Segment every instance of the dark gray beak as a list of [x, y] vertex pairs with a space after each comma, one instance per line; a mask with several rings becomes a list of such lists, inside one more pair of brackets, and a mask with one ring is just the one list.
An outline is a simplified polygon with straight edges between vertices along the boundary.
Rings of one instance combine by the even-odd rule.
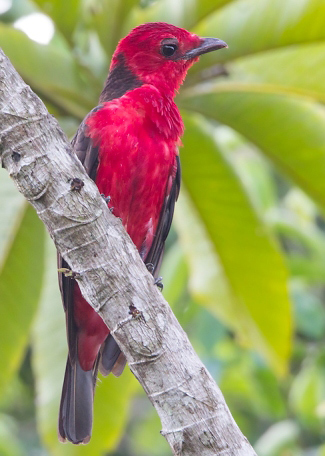
[[227, 43], [217, 38], [202, 38], [202, 40], [199, 46], [189, 51], [184, 54], [183, 59], [191, 59], [212, 51], [228, 47]]

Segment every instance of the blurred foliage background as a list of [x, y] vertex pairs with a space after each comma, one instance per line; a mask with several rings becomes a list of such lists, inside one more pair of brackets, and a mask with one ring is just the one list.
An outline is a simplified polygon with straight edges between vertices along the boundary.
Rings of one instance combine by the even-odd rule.
[[[237, 422], [261, 456], [325, 456], [325, 311], [325, 107], [325, 2], [321, 0], [65, 0], [0, 0], [0, 45], [25, 80], [42, 99], [70, 138], [82, 118], [97, 102], [112, 54], [119, 39], [141, 22], [166, 21], [189, 29], [203, 36], [216, 36], [228, 42], [229, 49], [206, 55], [191, 70], [177, 100], [186, 124], [181, 155], [183, 174], [182, 190], [162, 269], [164, 293], [198, 353], [218, 383]], [[111, 377], [99, 382], [95, 399], [95, 416], [93, 438], [87, 447], [58, 444], [56, 433], [58, 407], [66, 355], [65, 323], [57, 285], [55, 250], [36, 215], [18, 193], [4, 170], [0, 170], [1, 221], [0, 226], [0, 455], [64, 455], [165, 456], [171, 453], [160, 432], [160, 424], [155, 412], [127, 368], [120, 380]]]

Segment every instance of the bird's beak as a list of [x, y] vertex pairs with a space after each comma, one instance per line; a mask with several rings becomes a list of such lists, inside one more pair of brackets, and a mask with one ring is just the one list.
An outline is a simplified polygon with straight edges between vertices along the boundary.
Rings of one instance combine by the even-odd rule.
[[208, 37], [210, 38], [202, 38], [199, 46], [185, 53], [182, 58], [188, 60], [199, 56], [206, 53], [216, 50], [228, 47], [227, 43], [217, 38], [212, 38]]

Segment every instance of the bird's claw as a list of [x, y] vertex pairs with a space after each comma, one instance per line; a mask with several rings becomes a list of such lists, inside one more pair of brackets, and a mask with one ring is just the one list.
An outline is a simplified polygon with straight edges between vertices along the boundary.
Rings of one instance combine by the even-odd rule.
[[60, 268], [59, 267], [58, 272], [61, 273], [67, 278], [75, 279], [79, 279], [80, 278], [80, 274], [67, 268]]
[[153, 274], [154, 270], [154, 265], [152, 263], [148, 263], [145, 265], [148, 271], [152, 274]]
[[162, 278], [161, 276], [157, 278], [156, 278], [154, 282], [154, 284], [161, 290], [159, 291], [163, 291], [163, 287]]
[[101, 195], [107, 205], [111, 200], [111, 197], [110, 196], [106, 196], [103, 194], [101, 194]]

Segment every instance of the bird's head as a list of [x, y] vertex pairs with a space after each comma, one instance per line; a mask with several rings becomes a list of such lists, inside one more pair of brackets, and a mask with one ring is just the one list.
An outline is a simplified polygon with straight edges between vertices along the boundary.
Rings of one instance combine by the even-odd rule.
[[154, 85], [159, 89], [165, 92], [174, 94], [183, 81], [190, 66], [197, 61], [200, 55], [215, 50], [227, 47], [225, 42], [216, 38], [202, 38], [184, 29], [165, 23], [148, 23], [139, 26], [134, 29], [124, 38], [120, 41], [113, 56], [110, 70], [112, 71], [122, 62], [133, 75], [141, 82]]

